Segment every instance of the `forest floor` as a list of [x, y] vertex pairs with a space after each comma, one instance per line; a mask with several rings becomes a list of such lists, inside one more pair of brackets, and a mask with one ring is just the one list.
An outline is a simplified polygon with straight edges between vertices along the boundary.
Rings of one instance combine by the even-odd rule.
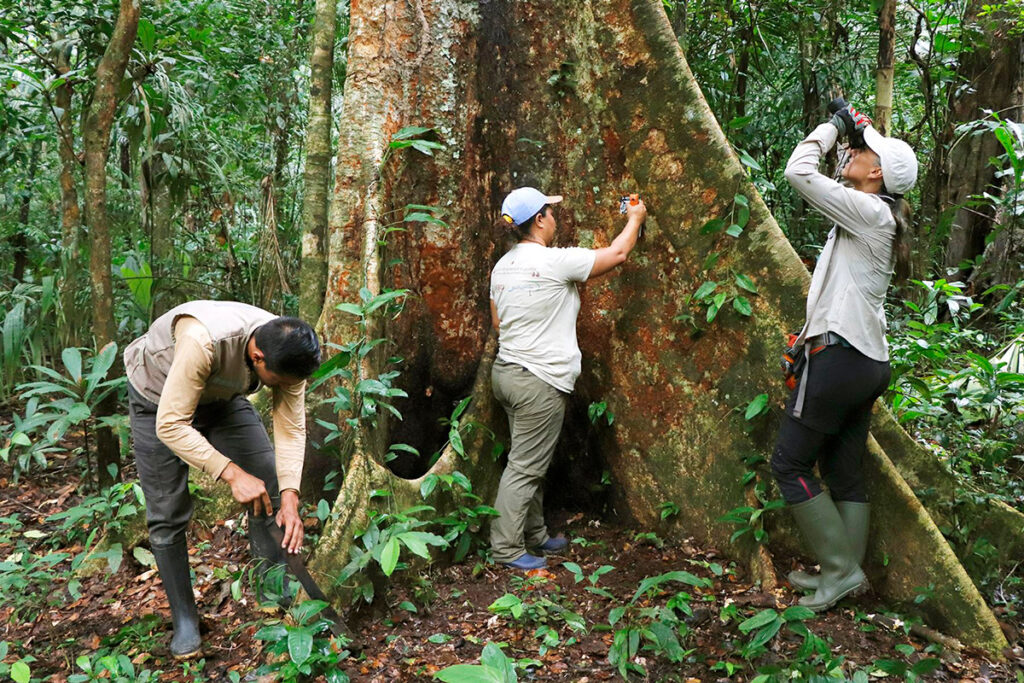
[[[773, 664], [819, 671], [833, 661], [850, 678], [904, 680], [907, 670], [928, 671], [923, 679], [959, 681], [1019, 681], [1022, 659], [996, 662], [976, 652], [951, 652], [907, 633], [914, 620], [900, 619], [880, 627], [874, 615], [890, 612], [871, 595], [844, 603], [826, 615], [806, 620], [807, 628], [830, 643], [823, 651], [808, 651], [799, 627], [784, 626], [763, 646], [748, 646], [759, 629], [740, 630], [741, 623], [770, 609], [781, 615], [797, 598], [787, 587], [765, 593], [750, 584], [714, 549], [641, 537], [627, 528], [561, 512], [552, 521], [574, 541], [563, 557], [549, 557], [549, 568], [526, 575], [472, 560], [453, 566], [433, 566], [397, 583], [373, 605], [348, 615], [363, 650], [361, 656], [344, 661], [343, 668], [353, 681], [429, 681], [434, 672], [451, 665], [476, 663], [486, 642], [506, 643], [508, 656], [519, 663], [519, 680], [576, 681], [622, 680], [608, 658], [615, 630], [684, 589], [689, 607], [680, 608], [680, 663], [672, 664], [661, 654], [641, 649], [636, 660], [648, 673], [630, 675], [630, 680], [675, 681], [746, 681]], [[0, 640], [9, 642], [8, 664], [20, 658], [31, 666], [32, 680], [66, 681], [82, 671], [78, 659], [104, 653], [125, 656], [134, 664], [135, 676], [118, 680], [146, 680], [138, 673], [148, 669], [158, 681], [254, 680], [256, 670], [268, 660], [256, 632], [277, 617], [258, 611], [243, 575], [250, 557], [241, 514], [208, 527], [192, 526], [190, 545], [204, 632], [204, 659], [182, 663], [169, 658], [169, 611], [160, 582], [145, 553], [126, 553], [113, 575], [104, 570], [71, 584], [70, 559], [82, 550], [81, 543], [63, 544], [65, 534], [49, 516], [80, 504], [80, 472], [57, 459], [46, 471], [12, 481], [9, 467], [0, 468], [0, 547]], [[629, 604], [643, 579], [674, 571], [687, 571], [698, 585], [666, 584], [641, 596], [614, 629], [608, 625], [611, 608]], [[513, 594], [525, 607], [519, 620], [488, 608], [505, 595]]]

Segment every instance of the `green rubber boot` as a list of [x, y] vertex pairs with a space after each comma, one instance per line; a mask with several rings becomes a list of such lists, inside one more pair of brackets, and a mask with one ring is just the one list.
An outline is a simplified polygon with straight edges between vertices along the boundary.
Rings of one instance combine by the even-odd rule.
[[799, 604], [816, 612], [825, 611], [847, 596], [865, 590], [868, 585], [866, 577], [860, 567], [847, 536], [847, 532], [836, 506], [827, 493], [822, 493], [806, 502], [791, 506], [794, 517], [807, 543], [821, 567], [818, 587], [813, 595], [800, 598]]
[[[862, 565], [866, 554], [870, 516], [870, 504], [846, 501], [838, 501], [835, 505], [843, 521], [854, 555], [858, 560], [858, 564]], [[790, 584], [794, 589], [808, 592], [817, 590], [819, 582], [819, 575], [800, 571], [792, 571], [786, 576]]]

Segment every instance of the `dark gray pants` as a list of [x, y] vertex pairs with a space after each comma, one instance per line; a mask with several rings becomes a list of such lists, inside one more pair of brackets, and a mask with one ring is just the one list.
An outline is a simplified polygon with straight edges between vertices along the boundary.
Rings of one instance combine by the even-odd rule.
[[[146, 515], [151, 545], [160, 547], [171, 545], [184, 539], [187, 526], [193, 511], [193, 502], [188, 489], [188, 465], [158, 439], [155, 429], [157, 406], [146, 399], [128, 384], [129, 410], [135, 457], [141, 485], [146, 499]], [[274, 450], [265, 428], [256, 410], [246, 398], [240, 396], [233, 399], [198, 406], [193, 419], [193, 426], [220, 452], [248, 473], [263, 480], [276, 511], [280, 502]], [[257, 552], [261, 556], [268, 556], [263, 552]]]

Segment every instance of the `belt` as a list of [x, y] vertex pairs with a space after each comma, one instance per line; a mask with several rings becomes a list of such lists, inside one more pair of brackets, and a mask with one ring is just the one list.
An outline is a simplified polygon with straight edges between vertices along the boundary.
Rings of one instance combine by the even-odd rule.
[[797, 396], [793, 411], [793, 418], [801, 418], [804, 404], [806, 389], [808, 383], [810, 370], [810, 357], [827, 347], [839, 345], [849, 348], [852, 346], [847, 340], [837, 333], [827, 331], [822, 334], [807, 338], [804, 343], [804, 353], [805, 359], [803, 375], [800, 379]]
[[852, 346], [845, 338], [838, 334], [830, 331], [805, 339], [806, 344], [812, 347], [812, 354], [824, 347], [836, 345], [840, 345], [848, 348]]

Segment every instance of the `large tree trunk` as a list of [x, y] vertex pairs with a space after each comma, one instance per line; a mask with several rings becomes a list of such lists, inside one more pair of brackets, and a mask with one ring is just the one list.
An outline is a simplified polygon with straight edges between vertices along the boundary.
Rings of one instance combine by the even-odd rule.
[[945, 265], [967, 275], [972, 268], [960, 268], [963, 263], [983, 253], [988, 235], [992, 230], [997, 208], [986, 202], [972, 202], [971, 198], [987, 192], [994, 196], [1002, 194], [1002, 184], [995, 176], [997, 169], [990, 164], [990, 159], [1003, 153], [1000, 144], [992, 135], [969, 135], [957, 138], [953, 128], [957, 123], [985, 118], [984, 108], [995, 111], [1003, 118], [1020, 121], [1024, 82], [1023, 37], [1011, 30], [1012, 24], [1000, 12], [983, 18], [978, 16], [985, 2], [975, 1], [964, 19], [977, 24], [976, 39], [962, 57], [958, 73], [960, 83], [951, 89], [948, 122], [942, 143], [951, 146], [939, 175], [938, 191], [941, 211], [952, 211], [948, 241], [945, 252]]
[[[650, 207], [646, 236], [620, 273], [585, 286], [578, 330], [585, 362], [569, 414], [579, 414], [592, 401], [605, 400], [617, 419], [600, 440], [600, 462], [578, 462], [582, 469], [612, 471], [617, 511], [647, 526], [658, 522], [658, 503], [671, 500], [681, 508], [673, 533], [725, 549], [766, 586], [776, 581], [769, 552], [746, 535], [730, 543], [733, 527], [715, 520], [746, 501], [744, 456], [770, 456], [784, 392], [776, 364], [783, 332], [799, 325], [809, 275], [753, 188], [692, 77], [658, 0], [564, 0], [549, 2], [426, 0], [352, 4], [348, 68], [329, 233], [328, 292], [320, 324], [329, 342], [348, 343], [364, 332], [336, 304], [360, 302], [359, 290], [403, 287], [414, 294], [399, 317], [374, 323], [392, 342], [388, 351], [370, 355], [360, 372], [373, 376], [389, 353], [403, 357], [404, 417], [426, 425], [449, 413], [454, 400], [471, 394], [470, 418], [506, 435], [505, 415], [491, 398], [489, 381], [496, 341], [489, 335], [488, 270], [501, 254], [502, 230], [495, 225], [501, 198], [512, 187], [529, 184], [568, 197], [558, 212], [560, 245], [606, 246], [622, 224], [617, 208], [619, 194], [638, 189]], [[868, 571], [876, 588], [888, 599], [911, 605], [917, 587], [934, 585], [934, 597], [921, 607], [933, 624], [978, 647], [995, 652], [1006, 645], [997, 623], [927, 511], [895, 468], [913, 448], [894, 439], [885, 452], [873, 445], [867, 466], [878, 502]], [[419, 501], [419, 479], [402, 479], [383, 465], [387, 444], [416, 438], [408, 428], [358, 426], [341, 493], [313, 560], [313, 569], [332, 576], [346, 563], [354, 534], [369, 514], [373, 489], [391, 489], [387, 505], [399, 508]], [[752, 277], [759, 289], [750, 318], [726, 309], [699, 334], [676, 316], [691, 314], [704, 321], [704, 307], [686, 305], [687, 297], [708, 279], [730, 292], [737, 273]], [[500, 470], [480, 429], [462, 459], [448, 444], [431, 472], [461, 470], [485, 499], [493, 497]], [[429, 158], [411, 150], [389, 153], [392, 134], [409, 125], [432, 127], [446, 148]], [[443, 206], [448, 226], [412, 222], [379, 246], [391, 219], [410, 203]], [[739, 238], [701, 232], [708, 220], [743, 214], [733, 197], [742, 194], [749, 200], [751, 218]], [[738, 410], [765, 391], [776, 408], [771, 419], [749, 425]], [[778, 517], [772, 537], [777, 547], [796, 548], [787, 515]], [[416, 446], [424, 453], [443, 446], [444, 438], [426, 429]], [[569, 438], [585, 429], [568, 419]], [[705, 270], [708, 254], [719, 253], [718, 263]]]
[[[96, 69], [96, 85], [90, 108], [83, 127], [83, 135], [85, 154], [86, 215], [90, 233], [90, 266], [93, 313], [93, 334], [97, 350], [115, 340], [116, 329], [113, 317], [113, 297], [111, 271], [111, 238], [106, 203], [106, 164], [108, 159], [111, 128], [118, 101], [118, 93], [136, 35], [140, 11], [139, 0], [121, 0], [118, 17], [110, 41]], [[120, 467], [119, 446], [116, 436], [108, 426], [97, 429], [97, 455], [98, 475], [101, 481], [109, 481], [108, 464]], [[112, 394], [99, 406], [97, 418], [116, 413], [116, 395]], [[119, 362], [108, 373], [114, 377], [120, 373]]]
[[317, 0], [312, 28], [309, 109], [305, 140], [306, 156], [304, 172], [304, 190], [301, 218], [302, 229], [299, 310], [300, 317], [309, 320], [318, 319], [323, 306], [327, 267], [325, 239], [327, 225], [328, 191], [330, 177], [332, 77], [336, 28], [337, 0]]

